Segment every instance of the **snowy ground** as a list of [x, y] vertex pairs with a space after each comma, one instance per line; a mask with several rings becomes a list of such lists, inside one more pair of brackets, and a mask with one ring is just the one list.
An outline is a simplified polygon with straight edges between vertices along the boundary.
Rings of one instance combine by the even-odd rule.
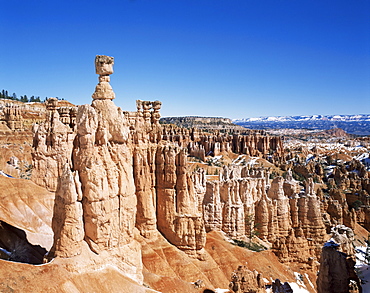
[[363, 292], [370, 292], [370, 265], [369, 265], [365, 262], [364, 255], [365, 252], [367, 247], [356, 247], [356, 263], [357, 273], [363, 284], [362, 285]]
[[0, 171], [0, 175], [5, 176], [3, 177], [15, 178], [13, 177], [12, 176], [5, 173], [1, 170]]
[[[309, 293], [309, 292], [306, 288], [306, 286], [302, 279], [303, 276], [300, 274], [296, 272], [294, 272], [295, 278], [296, 278], [296, 282], [289, 282], [289, 284], [294, 293]], [[309, 283], [312, 284], [307, 274], [305, 274], [305, 276]], [[265, 290], [268, 293], [272, 293], [272, 289], [270, 288]], [[268, 280], [264, 278], [265, 283], [269, 283], [269, 281]], [[271, 282], [273, 281], [271, 278]]]
[[[289, 283], [289, 284], [291, 287], [294, 293], [308, 293], [310, 292], [305, 289], [301, 287], [296, 283]], [[272, 293], [272, 289], [270, 288], [271, 289], [266, 289], [266, 292], [268, 293]]]
[[[366, 245], [361, 247], [356, 247], [356, 252], [357, 250], [356, 257], [357, 261], [356, 262], [357, 273], [359, 277], [363, 282], [362, 287], [363, 292], [370, 292], [370, 265], [367, 264], [364, 257], [366, 250]], [[300, 274], [295, 272], [294, 274], [296, 278], [296, 282], [291, 282], [289, 283], [294, 293], [310, 293], [306, 288], [305, 284], [302, 282]], [[214, 291], [217, 293], [231, 292], [227, 289], [219, 289], [219, 288]], [[313, 286], [306, 273], [305, 276], [309, 283]], [[272, 288], [266, 290], [267, 293], [272, 293]], [[265, 283], [269, 283], [270, 281], [268, 279], [264, 278]]]
[[217, 293], [221, 293], [230, 292], [229, 289], [224, 289], [216, 288], [215, 291]]

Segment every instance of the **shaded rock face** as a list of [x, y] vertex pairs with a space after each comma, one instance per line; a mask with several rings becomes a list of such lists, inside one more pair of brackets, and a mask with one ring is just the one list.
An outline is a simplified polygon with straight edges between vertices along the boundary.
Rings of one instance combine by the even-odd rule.
[[351, 228], [349, 228], [343, 225], [339, 225], [332, 228], [331, 236], [332, 236], [331, 240], [325, 243], [322, 249], [320, 260], [320, 264], [317, 282], [316, 280], [318, 293], [331, 292], [339, 293], [350, 292], [361, 292], [361, 288], [360, 281], [355, 272], [355, 267], [356, 259], [355, 257], [352, 243], [354, 239], [354, 234]]
[[272, 292], [275, 293], [293, 293], [293, 291], [289, 284], [289, 283], [286, 282], [282, 283], [281, 282], [279, 279], [276, 279], [272, 284]]
[[[157, 101], [152, 102], [137, 100], [137, 113], [126, 113], [129, 118], [131, 143], [133, 147], [133, 166], [134, 178], [137, 201], [136, 226], [143, 237], [150, 238], [156, 237], [157, 231], [161, 232], [170, 243], [194, 257], [202, 258], [205, 241], [205, 232], [198, 195], [200, 186], [205, 179], [190, 173], [188, 169], [187, 152], [184, 148], [177, 146], [172, 143], [161, 141], [161, 127], [159, 123], [161, 102]], [[195, 187], [194, 182], [199, 182]]]
[[320, 269], [317, 281], [317, 288], [319, 293], [335, 292], [340, 293], [349, 292], [349, 271], [350, 269], [347, 263], [345, 254], [338, 251], [333, 247], [323, 247], [320, 262]]
[[39, 245], [33, 245], [28, 242], [26, 234], [24, 231], [6, 223], [7, 222], [0, 221], [0, 258], [16, 262], [21, 262], [33, 264], [43, 264], [43, 258], [46, 252], [46, 250]]
[[239, 266], [237, 270], [232, 273], [231, 280], [229, 287], [232, 292], [239, 293], [254, 293], [265, 292], [265, 284], [262, 275], [256, 271], [252, 271], [248, 270], [246, 266]]

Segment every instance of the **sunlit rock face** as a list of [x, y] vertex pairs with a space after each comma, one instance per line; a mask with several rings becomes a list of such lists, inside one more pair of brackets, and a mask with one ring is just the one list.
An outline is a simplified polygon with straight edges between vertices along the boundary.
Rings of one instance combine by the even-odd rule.
[[140, 246], [134, 239], [136, 208], [137, 204], [132, 164], [132, 149], [128, 121], [121, 109], [115, 106], [112, 100], [114, 94], [109, 84], [109, 75], [112, 71], [113, 58], [97, 56], [96, 65], [99, 75], [99, 83], [94, 94], [92, 104], [78, 107], [73, 127], [60, 121], [57, 109], [57, 100], [49, 100], [48, 105], [49, 115], [47, 121], [35, 129], [34, 150], [35, 173], [33, 180], [51, 190], [56, 192], [52, 225], [54, 233], [54, 243], [48, 257], [68, 258], [81, 254], [85, 241], [92, 252], [109, 258], [128, 274], [132, 275], [138, 281], [142, 281]]
[[[99, 83], [94, 91], [92, 104], [79, 106], [72, 122], [58, 106], [58, 99], [48, 99], [48, 118], [44, 123], [34, 127], [34, 143], [33, 160], [34, 166], [33, 181], [56, 193], [52, 226], [54, 233], [54, 242], [48, 257], [68, 258], [82, 254], [86, 242], [91, 251], [108, 259], [137, 280], [142, 281], [142, 269], [140, 246], [134, 238], [135, 230], [148, 239], [155, 239], [159, 231], [166, 237], [168, 241], [193, 257], [202, 258], [205, 241], [205, 231], [200, 205], [200, 193], [205, 192], [205, 177], [192, 175], [187, 168], [187, 150], [172, 143], [161, 143], [161, 127], [159, 123], [161, 102], [157, 101], [137, 101], [137, 112], [124, 112], [113, 103], [114, 93], [109, 83], [109, 75], [113, 73], [113, 57], [97, 56], [95, 62]], [[193, 180], [200, 182], [194, 185]], [[58, 114], [63, 112], [63, 118]]]
[[203, 217], [207, 231], [222, 230], [228, 236], [234, 239], [241, 239], [250, 238], [256, 235], [265, 242], [270, 243], [275, 253], [279, 256], [280, 260], [285, 262], [296, 261], [307, 263], [312, 262], [312, 257], [319, 257], [320, 251], [316, 248], [324, 242], [325, 226], [322, 220], [320, 200], [314, 191], [314, 184], [311, 179], [306, 182], [304, 193], [298, 193], [297, 183], [288, 175], [286, 179], [282, 177], [276, 177], [272, 180], [268, 179], [269, 175], [262, 170], [255, 170], [240, 166], [224, 166], [218, 180], [206, 182], [206, 192], [203, 199]]
[[284, 262], [296, 261], [311, 265], [313, 257], [319, 257], [326, 230], [322, 214], [326, 213], [333, 223], [335, 216], [339, 222], [345, 218], [340, 204], [343, 200], [343, 194], [333, 192], [333, 201], [323, 207], [321, 195], [316, 194], [312, 177], [300, 185], [288, 170], [285, 178], [278, 176], [270, 177], [268, 169], [237, 165], [223, 166], [216, 180], [208, 181], [203, 168], [192, 172], [187, 158], [189, 154], [203, 157], [209, 153], [233, 152], [254, 155], [260, 155], [272, 149], [279, 153], [282, 149], [281, 140], [258, 135], [246, 136], [236, 135], [206, 134], [193, 130], [165, 129], [159, 124], [161, 101], [136, 101], [137, 110], [133, 112], [123, 111], [112, 102], [115, 96], [109, 82], [109, 75], [113, 73], [113, 57], [97, 56], [95, 64], [99, 79], [91, 105], [84, 105], [71, 109], [60, 109], [56, 99], [49, 99], [47, 106], [48, 118], [44, 123], [34, 127], [33, 181], [55, 193], [55, 201], [53, 221], [54, 241], [49, 257], [71, 258], [83, 254], [85, 249], [107, 259], [140, 282], [142, 278], [141, 247], [135, 239], [135, 234], [150, 242], [156, 240], [161, 233], [167, 241], [192, 257], [204, 259], [206, 231], [222, 231], [227, 237], [240, 240], [248, 240], [257, 235]]
[[269, 153], [270, 152], [274, 154], [273, 157], [277, 159], [282, 157], [283, 152], [283, 143], [280, 136], [269, 136], [264, 133], [244, 129], [243, 134], [239, 134], [240, 130], [232, 134], [222, 133], [218, 131], [204, 131], [196, 128], [188, 129], [175, 126], [171, 124], [167, 125], [165, 124], [162, 131], [164, 140], [175, 142], [179, 145], [187, 148], [190, 155], [204, 160], [206, 156], [211, 155], [217, 156], [224, 152], [231, 152], [253, 156], [261, 156]]
[[199, 211], [197, 195], [190, 175], [187, 169], [187, 150], [174, 146], [166, 144], [157, 149], [156, 160], [157, 198], [157, 212], [158, 230], [167, 238], [169, 242], [191, 255], [199, 258], [203, 258], [203, 248], [205, 244], [205, 230], [202, 215]]
[[33, 165], [32, 180], [37, 184], [44, 187], [50, 191], [57, 191], [58, 179], [61, 173], [62, 167], [66, 161], [70, 161], [73, 147], [73, 142], [75, 138], [75, 134], [74, 129], [67, 125], [63, 124], [60, 120], [60, 116], [57, 110], [58, 104], [58, 100], [55, 98], [49, 98], [46, 103], [47, 118], [45, 122], [39, 125], [35, 124], [33, 128], [34, 139], [33, 140], [33, 151], [32, 155], [33, 159]]

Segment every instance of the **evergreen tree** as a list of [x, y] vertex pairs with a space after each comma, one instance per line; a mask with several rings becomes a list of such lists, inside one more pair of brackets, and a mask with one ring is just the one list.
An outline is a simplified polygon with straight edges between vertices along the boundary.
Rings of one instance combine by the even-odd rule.
[[[30, 96], [32, 97], [28, 98], [27, 95], [22, 95], [18, 98], [15, 92], [10, 97], [7, 90], [2, 89], [0, 93], [0, 99], [9, 99], [24, 102], [22, 103], [33, 102], [42, 102], [40, 97], [39, 96], [35, 97], [36, 96]], [[46, 96], [44, 102], [48, 99]]]

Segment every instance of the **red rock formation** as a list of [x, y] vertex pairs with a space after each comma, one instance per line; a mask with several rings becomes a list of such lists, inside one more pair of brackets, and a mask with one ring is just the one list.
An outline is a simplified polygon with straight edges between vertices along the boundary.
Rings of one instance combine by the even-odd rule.
[[198, 207], [198, 201], [190, 175], [187, 170], [187, 155], [186, 150], [175, 146], [165, 144], [158, 148], [156, 158], [157, 213], [158, 229], [170, 242], [191, 255], [201, 257], [203, 248], [205, 243], [205, 231], [202, 217]]
[[[161, 102], [137, 101], [138, 111], [133, 113], [123, 112], [113, 104], [114, 93], [109, 83], [109, 76], [112, 72], [113, 58], [105, 56], [97, 56], [96, 65], [99, 81], [93, 96], [92, 105], [79, 105], [75, 120], [67, 116], [67, 108], [60, 108], [58, 113], [56, 99], [48, 99], [48, 118], [46, 122], [35, 128], [33, 160], [35, 168], [33, 178], [35, 182], [56, 192], [53, 221], [54, 241], [49, 257], [69, 258], [82, 253], [86, 242], [91, 251], [104, 256], [138, 281], [142, 280], [140, 248], [134, 237], [134, 230], [136, 226], [142, 235], [153, 240], [157, 234], [157, 229], [173, 244], [190, 255], [201, 258], [205, 241], [205, 231], [200, 207], [205, 191], [205, 181], [204, 174], [192, 175], [188, 169], [186, 149], [176, 146], [171, 143], [161, 143], [159, 119]], [[197, 181], [197, 189], [192, 181]]]
[[76, 188], [77, 186], [78, 178], [74, 177], [79, 173], [72, 173], [69, 165], [67, 162], [64, 166], [58, 185], [55, 198], [54, 209], [54, 213], [52, 226], [54, 234], [54, 244], [49, 253], [50, 257], [60, 256], [61, 257], [69, 257], [81, 254], [82, 250], [82, 242], [85, 236], [83, 219], [82, 200], [82, 192], [80, 187]]
[[4, 112], [5, 120], [8, 126], [11, 130], [22, 130], [23, 128], [23, 121], [22, 112], [21, 108], [17, 105], [15, 105], [7, 104], [5, 109]]
[[218, 131], [211, 132], [206, 132], [195, 129], [194, 128], [190, 130], [173, 126], [174, 125], [164, 125], [162, 136], [164, 140], [175, 142], [182, 146], [187, 148], [190, 155], [204, 160], [205, 155], [217, 155], [223, 152], [232, 152], [241, 154], [245, 154], [253, 156], [261, 156], [270, 152], [275, 152], [278, 156], [282, 156], [283, 152], [283, 148], [281, 138], [269, 136], [263, 133], [253, 132], [246, 130], [244, 134], [236, 134], [232, 135], [221, 133]]
[[84, 105], [79, 107], [76, 117], [76, 127], [75, 132], [71, 127], [74, 121], [64, 124], [60, 120], [57, 108], [57, 99], [48, 99], [48, 119], [35, 130], [34, 151], [33, 155], [34, 167], [33, 180], [52, 191], [56, 191], [56, 197], [53, 216], [54, 244], [49, 257], [71, 257], [82, 253], [83, 240], [88, 243], [91, 250], [100, 254], [107, 250], [114, 259], [122, 258], [126, 254], [125, 261], [118, 261], [120, 267], [140, 281], [142, 279], [140, 253], [137, 242], [133, 239], [136, 211], [136, 201], [135, 188], [132, 167], [132, 149], [130, 145], [128, 124], [122, 111], [114, 105], [111, 100], [114, 96], [109, 83], [109, 68], [112, 64], [112, 60], [97, 56], [96, 60], [97, 72], [100, 72], [99, 83], [93, 96], [94, 100], [91, 105]]
[[[134, 236], [135, 231], [148, 242], [155, 242], [160, 232], [168, 242], [193, 257], [204, 259], [205, 231], [222, 230], [228, 237], [247, 240], [258, 234], [284, 262], [297, 261], [312, 266], [314, 257], [318, 257], [317, 247], [321, 246], [325, 237], [325, 227], [322, 214], [326, 217], [326, 224], [349, 222], [355, 223], [355, 217], [361, 218], [362, 222], [370, 222], [366, 214], [351, 212], [350, 216], [344, 214], [342, 206], [346, 204], [346, 197], [342, 191], [332, 191], [330, 201], [323, 194], [317, 195], [313, 180], [310, 176], [305, 185], [305, 191], [301, 191], [301, 185], [293, 179], [292, 173], [288, 171], [286, 180], [279, 176], [270, 181], [267, 170], [232, 165], [223, 167], [217, 181], [207, 181], [204, 170], [200, 169], [191, 173], [187, 159], [188, 153], [203, 158], [207, 155], [233, 151], [237, 153], [261, 156], [271, 152], [282, 153], [282, 144], [279, 138], [270, 137], [260, 133], [225, 135], [171, 127], [162, 128], [159, 123], [161, 102], [137, 101], [137, 112], [124, 112], [112, 103], [115, 96], [109, 82], [114, 59], [106, 56], [97, 56], [96, 63], [99, 82], [93, 95], [93, 104], [80, 106], [77, 111], [65, 108], [57, 109], [57, 101], [51, 98], [48, 103], [48, 118], [46, 122], [35, 128], [34, 150], [33, 157], [35, 169], [32, 180], [56, 193], [53, 222], [54, 242], [50, 255], [66, 258], [82, 255], [88, 244], [90, 250], [108, 259], [140, 282], [142, 278], [140, 247]], [[341, 183], [345, 187], [352, 186], [357, 188], [366, 182], [357, 180], [354, 175], [343, 176], [344, 171], [338, 169], [332, 178], [333, 184]], [[307, 171], [307, 176], [316, 169], [315, 165], [309, 164], [301, 170]]]
[[71, 161], [72, 150], [75, 133], [69, 126], [65, 125], [60, 121], [57, 109], [58, 101], [56, 98], [50, 98], [47, 102], [47, 118], [45, 122], [39, 125], [35, 123], [33, 130], [34, 135], [33, 146], [34, 149], [32, 154], [33, 162], [33, 167], [32, 180], [37, 184], [46, 188], [50, 191], [55, 192], [57, 188], [57, 183], [58, 179], [61, 174], [62, 167], [67, 161]]
[[[322, 218], [320, 201], [315, 194], [313, 181], [309, 180], [306, 186], [306, 192], [301, 194], [295, 193], [298, 189], [292, 178], [285, 180], [281, 177], [277, 177], [269, 184], [263, 172], [244, 171], [245, 168], [239, 169], [235, 167], [225, 168], [220, 176], [220, 181], [207, 182], [207, 191], [203, 203], [203, 215], [207, 231], [222, 229], [229, 237], [239, 239], [250, 238], [256, 234], [262, 239], [271, 243], [276, 254], [284, 261], [299, 261], [312, 265], [312, 258], [318, 257], [320, 253], [316, 248], [324, 242], [325, 228]], [[284, 193], [288, 190], [289, 197]]]

